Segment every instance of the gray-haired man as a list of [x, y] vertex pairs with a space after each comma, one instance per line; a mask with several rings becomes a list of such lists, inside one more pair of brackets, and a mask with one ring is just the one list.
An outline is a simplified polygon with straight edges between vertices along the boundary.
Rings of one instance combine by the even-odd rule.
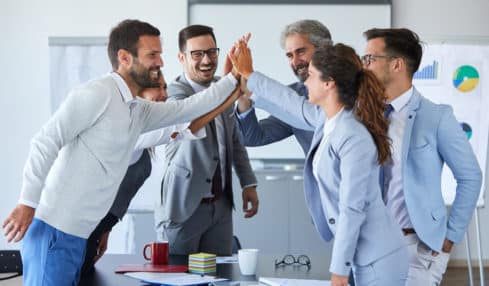
[[[300, 20], [286, 26], [282, 32], [281, 37], [281, 46], [285, 49], [285, 54], [294, 73], [300, 81], [288, 85], [293, 89], [301, 96], [308, 97], [308, 93], [306, 88], [303, 83], [308, 78], [308, 67], [312, 56], [317, 47], [327, 44], [332, 42], [330, 32], [323, 24], [316, 20]], [[251, 101], [247, 98], [243, 96], [238, 100], [238, 105], [237, 114], [239, 130], [244, 146], [261, 146], [270, 144], [284, 139], [292, 135], [294, 135], [301, 146], [305, 154], [309, 149], [313, 134], [313, 132], [295, 128], [273, 116], [258, 121]]]

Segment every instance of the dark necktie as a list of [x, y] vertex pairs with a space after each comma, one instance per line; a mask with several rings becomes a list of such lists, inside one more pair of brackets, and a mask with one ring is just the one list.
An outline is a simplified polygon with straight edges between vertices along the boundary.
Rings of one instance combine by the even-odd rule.
[[217, 164], [216, 169], [213, 176], [212, 181], [211, 191], [214, 196], [215, 199], [218, 199], [221, 195], [223, 191], [222, 188], [221, 165], [220, 167], [219, 151], [217, 135], [216, 127], [215, 123], [215, 119], [210, 122], [210, 126], [214, 136], [217, 147], [218, 152]]
[[[382, 194], [384, 197], [386, 189], [385, 188], [384, 173], [386, 166], [387, 162], [384, 162], [384, 164], [380, 166], [379, 175], [379, 181], [381, 189]], [[392, 105], [391, 104], [387, 104], [384, 111], [384, 117], [387, 119], [394, 109]]]
[[392, 105], [393, 104], [387, 104], [384, 111], [384, 117], [387, 118], [388, 118], [391, 113], [394, 109]]

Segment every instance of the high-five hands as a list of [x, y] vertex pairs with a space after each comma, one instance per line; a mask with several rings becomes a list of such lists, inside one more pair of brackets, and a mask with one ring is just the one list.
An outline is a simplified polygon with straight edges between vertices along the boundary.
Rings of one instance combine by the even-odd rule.
[[246, 80], [242, 77], [240, 77], [238, 70], [234, 67], [232, 63], [231, 58], [239, 58], [239, 54], [244, 49], [239, 49], [241, 43], [243, 43], [246, 47], [252, 33], [247, 33], [237, 40], [227, 55], [224, 67], [224, 74], [232, 72], [235, 77], [240, 80], [240, 84], [241, 96], [237, 99], [238, 105], [238, 112], [241, 113], [251, 108], [252, 104], [250, 99], [251, 93], [246, 87]]
[[251, 33], [248, 33], [239, 38], [231, 48], [226, 57], [223, 70], [223, 75], [227, 75], [231, 71], [235, 77], [235, 78], [239, 78], [239, 73], [233, 67], [233, 65], [229, 56], [231, 54], [235, 54], [236, 52], [236, 56], [238, 52], [237, 49], [237, 43], [241, 41], [243, 41], [247, 44], [251, 36]]
[[233, 69], [235, 69], [240, 75], [246, 79], [254, 72], [252, 62], [251, 52], [247, 45], [246, 39], [241, 38], [233, 47], [228, 55], [233, 65]]

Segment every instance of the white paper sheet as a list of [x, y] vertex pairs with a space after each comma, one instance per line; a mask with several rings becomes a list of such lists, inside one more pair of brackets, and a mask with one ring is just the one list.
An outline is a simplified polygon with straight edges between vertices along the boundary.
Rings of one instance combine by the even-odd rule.
[[320, 280], [298, 279], [280, 278], [264, 277], [260, 277], [259, 280], [260, 283], [272, 286], [330, 286], [330, 281], [326, 280]]
[[179, 286], [207, 284], [215, 282], [224, 281], [228, 279], [216, 278], [212, 276], [203, 276], [195, 274], [179, 273], [165, 273], [143, 272], [133, 272], [131, 273], [125, 273], [124, 275], [140, 280], [144, 282], [149, 283], [163, 285]]

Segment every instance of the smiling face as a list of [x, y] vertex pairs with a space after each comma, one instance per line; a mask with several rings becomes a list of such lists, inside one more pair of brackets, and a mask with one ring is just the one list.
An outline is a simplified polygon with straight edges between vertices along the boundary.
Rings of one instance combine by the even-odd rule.
[[308, 71], [308, 75], [307, 79], [304, 83], [308, 90], [309, 98], [309, 102], [316, 105], [321, 105], [321, 102], [324, 101], [327, 96], [326, 82], [321, 78], [321, 73], [313, 64], [309, 64]]
[[158, 102], [162, 102], [166, 101], [167, 97], [167, 85], [163, 75], [162, 73], [159, 82], [160, 86], [156, 88], [147, 88], [142, 90], [140, 96], [148, 100]]
[[129, 75], [140, 88], [149, 88], [160, 87], [160, 79], [162, 75], [160, 70], [163, 66], [163, 62], [161, 56], [162, 51], [160, 38], [156, 36], [141, 36], [138, 42], [137, 56], [132, 58], [132, 63], [129, 68], [128, 73]]
[[313, 44], [309, 40], [309, 36], [301, 34], [294, 33], [296, 34], [290, 34], [286, 37], [285, 42], [285, 48], [286, 56], [293, 71], [300, 81], [304, 82], [308, 76], [308, 69], [309, 63], [314, 52], [316, 50]]
[[210, 51], [208, 50], [217, 48], [214, 40], [211, 35], [202, 35], [197, 37], [189, 38], [186, 42], [186, 50], [179, 53], [179, 60], [183, 66], [187, 77], [193, 81], [202, 85], [207, 86], [213, 81], [218, 62], [218, 57], [209, 56], [209, 53], [204, 53], [202, 57], [193, 56], [191, 52], [200, 51]]

